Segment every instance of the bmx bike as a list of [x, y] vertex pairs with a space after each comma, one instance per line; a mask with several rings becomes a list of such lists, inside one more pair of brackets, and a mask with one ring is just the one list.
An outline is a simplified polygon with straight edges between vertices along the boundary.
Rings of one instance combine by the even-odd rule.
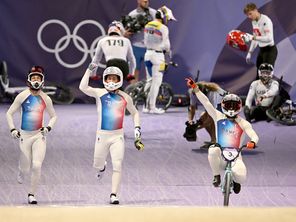
[[[147, 103], [147, 98], [150, 91], [152, 81], [152, 77], [148, 79], [139, 81], [139, 82], [134, 83], [127, 86], [124, 91], [132, 97], [134, 104], [137, 108], [138, 109], [140, 105], [147, 106], [146, 101]], [[163, 82], [162, 82], [159, 89], [158, 95], [156, 99], [156, 103], [157, 107], [161, 108], [164, 110], [166, 110], [171, 106], [173, 99], [174, 94], [173, 93], [172, 87], [169, 83]], [[166, 72], [169, 66], [178, 67], [178, 64], [172, 61], [171, 61], [166, 64], [165, 72]]]
[[266, 114], [269, 118], [278, 123], [285, 125], [292, 126], [296, 125], [296, 103], [291, 100], [286, 100], [281, 106], [273, 110], [274, 109], [270, 109], [266, 110]]
[[233, 182], [234, 182], [233, 178], [233, 174], [232, 167], [236, 160], [239, 156], [242, 150], [242, 149], [246, 147], [246, 145], [244, 145], [239, 148], [238, 149], [233, 147], [220, 147], [221, 151], [222, 158], [226, 161], [226, 165], [224, 174], [222, 179], [221, 188], [224, 198], [223, 204], [224, 206], [228, 206], [231, 192], [233, 189]]

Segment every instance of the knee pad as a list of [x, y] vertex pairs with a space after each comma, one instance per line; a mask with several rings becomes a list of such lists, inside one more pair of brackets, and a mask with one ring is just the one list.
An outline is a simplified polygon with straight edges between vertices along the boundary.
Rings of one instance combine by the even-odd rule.
[[122, 160], [114, 160], [116, 161], [112, 161], [113, 171], [120, 172], [121, 172], [122, 166]]

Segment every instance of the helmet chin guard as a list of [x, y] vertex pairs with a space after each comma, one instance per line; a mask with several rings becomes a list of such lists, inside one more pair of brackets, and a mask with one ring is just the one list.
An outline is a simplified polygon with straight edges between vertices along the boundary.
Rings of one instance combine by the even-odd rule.
[[[122, 86], [123, 82], [123, 76], [122, 72], [119, 68], [114, 66], [110, 66], [105, 69], [103, 73], [103, 83], [105, 88], [109, 91], [113, 91], [120, 88]], [[108, 75], [115, 75], [119, 77], [119, 81], [117, 82], [112, 82], [114, 81], [108, 82], [106, 80]]]

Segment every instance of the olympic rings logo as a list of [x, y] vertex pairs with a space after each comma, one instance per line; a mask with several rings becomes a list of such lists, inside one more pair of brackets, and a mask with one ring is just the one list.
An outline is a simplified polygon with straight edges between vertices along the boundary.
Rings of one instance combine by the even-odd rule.
[[[76, 68], [80, 66], [87, 60], [88, 53], [92, 59], [95, 53], [95, 49], [98, 42], [105, 34], [105, 30], [101, 24], [96, 21], [92, 20], [85, 20], [78, 23], [74, 29], [72, 35], [69, 28], [64, 22], [56, 19], [52, 19], [43, 23], [39, 28], [37, 34], [37, 38], [38, 42], [42, 49], [50, 53], [54, 53], [57, 60], [62, 66], [69, 68]], [[46, 46], [42, 40], [42, 33], [46, 27], [51, 24], [57, 24], [63, 27], [66, 33], [66, 34], [57, 41], [54, 48], [50, 48]], [[102, 35], [98, 37], [94, 40], [89, 49], [87, 44], [84, 39], [77, 35], [78, 31], [82, 26], [87, 24], [91, 24], [97, 26], [100, 31]], [[76, 63], [70, 64], [63, 61], [59, 53], [65, 50], [70, 43], [72, 39], [74, 44], [79, 51], [83, 53], [83, 55], [80, 61]], [[106, 65], [99, 63], [99, 67], [104, 68]]]

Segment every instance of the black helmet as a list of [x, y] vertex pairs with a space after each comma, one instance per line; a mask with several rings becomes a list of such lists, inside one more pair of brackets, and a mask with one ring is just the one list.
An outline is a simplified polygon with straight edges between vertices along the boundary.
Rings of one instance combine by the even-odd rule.
[[261, 81], [265, 84], [269, 82], [269, 81], [273, 76], [273, 70], [274, 70], [272, 65], [267, 63], [263, 63], [259, 66], [258, 73], [259, 77]]

